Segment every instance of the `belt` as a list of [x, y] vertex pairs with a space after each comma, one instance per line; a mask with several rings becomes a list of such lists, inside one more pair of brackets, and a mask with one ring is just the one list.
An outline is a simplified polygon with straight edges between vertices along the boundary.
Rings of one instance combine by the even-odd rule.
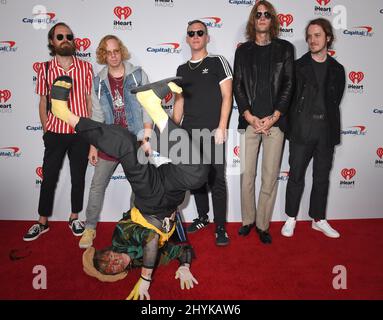
[[312, 117], [314, 120], [324, 120], [325, 118], [325, 114], [313, 114]]

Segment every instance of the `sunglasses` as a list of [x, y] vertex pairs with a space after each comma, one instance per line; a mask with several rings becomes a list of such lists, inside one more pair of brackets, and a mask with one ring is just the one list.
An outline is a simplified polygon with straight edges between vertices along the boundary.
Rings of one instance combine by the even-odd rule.
[[205, 33], [205, 31], [201, 30], [197, 30], [199, 31], [187, 31], [188, 36], [192, 38], [193, 37], [197, 34], [198, 37], [202, 37]]
[[[65, 36], [68, 41], [72, 41], [74, 38], [73, 34], [66, 34]], [[56, 38], [58, 41], [62, 41], [64, 39], [64, 35], [62, 34], [58, 34], [57, 33]]]
[[272, 16], [269, 12], [265, 11], [267, 12], [257, 12], [255, 16], [255, 19], [259, 19], [263, 16], [262, 15], [268, 20], [272, 18]]

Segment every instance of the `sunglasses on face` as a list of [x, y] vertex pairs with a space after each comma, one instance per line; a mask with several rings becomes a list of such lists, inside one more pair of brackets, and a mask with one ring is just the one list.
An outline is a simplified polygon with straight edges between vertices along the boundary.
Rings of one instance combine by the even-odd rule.
[[268, 12], [267, 11], [265, 12], [257, 12], [255, 16], [255, 19], [259, 19], [263, 16], [262, 15], [267, 19], [269, 19], [267, 20], [271, 19], [272, 15]]
[[67, 34], [65, 35], [61, 34], [57, 34], [56, 37], [56, 38], [58, 41], [62, 41], [64, 39], [64, 35], [65, 36], [68, 41], [72, 41], [74, 37], [73, 34]]
[[192, 38], [193, 37], [197, 34], [198, 37], [202, 37], [205, 33], [205, 31], [201, 30], [197, 30], [199, 31], [189, 31], [187, 32], [188, 36]]
[[106, 50], [106, 54], [109, 56], [120, 54], [121, 50], [120, 52], [120, 49], [113, 49], [115, 50], [107, 51]]

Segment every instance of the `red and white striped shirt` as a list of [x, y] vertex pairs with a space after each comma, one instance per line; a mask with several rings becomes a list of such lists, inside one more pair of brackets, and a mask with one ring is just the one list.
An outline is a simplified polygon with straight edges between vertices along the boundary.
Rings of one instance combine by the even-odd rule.
[[[53, 82], [58, 76], [66, 75], [72, 78], [73, 82], [69, 97], [69, 107], [74, 114], [83, 117], [89, 117], [86, 100], [86, 95], [91, 95], [92, 86], [93, 72], [91, 64], [85, 61], [79, 59], [73, 56], [73, 61], [67, 72], [59, 65], [56, 57], [49, 62], [48, 73], [48, 85], [50, 89]], [[47, 131], [66, 134], [70, 133], [74, 133], [75, 130], [61, 120], [57, 118], [50, 112], [48, 114], [47, 127]], [[42, 62], [38, 72], [36, 89], [36, 93], [44, 96], [48, 94], [47, 89], [45, 63]]]

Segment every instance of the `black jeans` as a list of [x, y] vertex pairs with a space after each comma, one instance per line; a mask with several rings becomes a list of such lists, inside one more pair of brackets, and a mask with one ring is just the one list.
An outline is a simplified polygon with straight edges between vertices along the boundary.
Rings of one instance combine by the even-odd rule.
[[[135, 199], [134, 204], [143, 214], [156, 215], [162, 218], [167, 216], [176, 210], [176, 209], [184, 200], [186, 190], [198, 188], [206, 182], [207, 178], [208, 166], [202, 163], [202, 159], [198, 164], [182, 163], [178, 164], [168, 163], [157, 167], [149, 163], [141, 163], [138, 159], [137, 154], [138, 150], [137, 137], [128, 130], [116, 125], [108, 125], [93, 121], [82, 117], [76, 127], [78, 134], [90, 143], [109, 155], [118, 158], [121, 163], [127, 178], [135, 195]], [[169, 120], [165, 132], [170, 132], [175, 129], [182, 130]], [[178, 142], [169, 141], [169, 149]], [[191, 149], [196, 150], [196, 148], [190, 143]], [[201, 158], [199, 150], [198, 153]]]
[[298, 213], [301, 199], [305, 184], [305, 172], [312, 157], [313, 159], [313, 182], [310, 199], [309, 216], [314, 219], [318, 220], [326, 218], [326, 212], [329, 183], [329, 176], [332, 166], [334, 150], [334, 146], [329, 145], [327, 133], [326, 121], [320, 120], [314, 120], [310, 138], [310, 143], [306, 144], [301, 144], [290, 141], [289, 147], [290, 149], [289, 161], [290, 169], [289, 179], [287, 184], [286, 197], [286, 203], [285, 210], [287, 215], [291, 217], [296, 217]]
[[43, 137], [45, 148], [43, 162], [43, 178], [40, 191], [38, 210], [40, 216], [51, 217], [54, 201], [54, 197], [59, 175], [65, 155], [68, 154], [71, 178], [71, 207], [72, 213], [78, 213], [83, 209], [83, 204], [85, 180], [85, 176], [88, 162], [89, 144], [77, 134], [60, 134], [47, 131]]
[[209, 152], [211, 152], [211, 164], [208, 165], [209, 169], [208, 180], [202, 187], [191, 191], [194, 196], [197, 208], [198, 216], [201, 217], [205, 217], [209, 211], [208, 185], [212, 194], [212, 199], [214, 218], [214, 222], [218, 225], [224, 225], [226, 221], [227, 201], [227, 190], [225, 170], [225, 144], [216, 145], [213, 138], [212, 138]]

